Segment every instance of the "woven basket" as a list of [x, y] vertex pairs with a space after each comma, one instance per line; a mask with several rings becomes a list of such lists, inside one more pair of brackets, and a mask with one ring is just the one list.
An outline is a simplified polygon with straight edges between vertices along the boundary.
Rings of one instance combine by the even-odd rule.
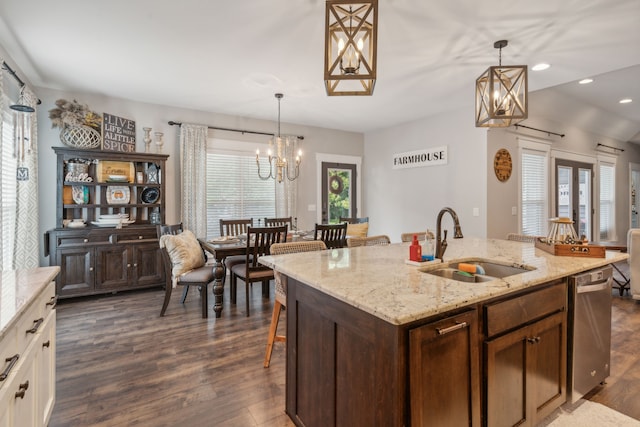
[[60, 137], [61, 141], [66, 145], [70, 147], [77, 148], [90, 149], [99, 148], [101, 145], [101, 134], [92, 128], [87, 126], [79, 126], [67, 125], [61, 130]]

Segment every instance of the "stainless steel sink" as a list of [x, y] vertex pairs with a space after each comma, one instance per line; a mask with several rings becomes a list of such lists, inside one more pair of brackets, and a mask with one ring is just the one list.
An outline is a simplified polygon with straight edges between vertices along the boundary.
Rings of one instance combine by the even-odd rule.
[[[524, 266], [517, 266], [501, 264], [496, 262], [485, 260], [467, 260], [469, 261], [451, 262], [443, 264], [428, 269], [420, 270], [425, 273], [449, 279], [465, 282], [475, 283], [486, 282], [510, 276], [527, 272], [535, 269], [534, 267]], [[458, 265], [462, 262], [469, 264], [474, 264], [480, 266], [484, 269], [484, 274], [468, 274], [459, 270]]]

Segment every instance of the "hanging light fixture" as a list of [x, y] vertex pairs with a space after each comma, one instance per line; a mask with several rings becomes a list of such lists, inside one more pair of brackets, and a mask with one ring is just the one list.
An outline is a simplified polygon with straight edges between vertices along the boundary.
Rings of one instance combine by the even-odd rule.
[[377, 21], [378, 1], [326, 0], [325, 40], [325, 58], [324, 77], [327, 95], [331, 96], [358, 95], [372, 95], [376, 79]]
[[25, 85], [22, 84], [19, 97], [16, 103], [10, 105], [9, 108], [15, 111], [14, 142], [15, 140], [14, 153], [14, 157], [18, 158], [21, 163], [25, 160], [25, 156], [31, 154], [33, 150], [32, 135], [32, 115], [35, 111], [34, 106], [37, 100], [30, 92], [25, 92]]
[[269, 173], [264, 177], [260, 171], [260, 151], [256, 150], [256, 160], [259, 178], [263, 180], [272, 179], [276, 179], [278, 183], [282, 182], [285, 176], [290, 182], [299, 177], [299, 167], [301, 160], [301, 149], [296, 152], [298, 137], [292, 136], [282, 136], [280, 132], [280, 102], [283, 97], [282, 93], [276, 93], [275, 96], [278, 100], [278, 109], [277, 134], [273, 136], [269, 143], [268, 156], [267, 160], [269, 167]]
[[508, 40], [499, 40], [494, 43], [494, 48], [499, 49], [499, 65], [489, 67], [476, 81], [476, 89], [475, 93], [476, 103], [475, 113], [476, 119], [476, 127], [507, 127], [528, 118], [527, 65], [511, 66], [501, 66], [501, 50], [508, 45]]

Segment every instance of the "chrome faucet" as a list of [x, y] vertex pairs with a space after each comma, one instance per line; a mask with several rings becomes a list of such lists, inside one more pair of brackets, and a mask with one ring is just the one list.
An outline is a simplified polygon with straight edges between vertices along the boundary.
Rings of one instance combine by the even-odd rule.
[[447, 238], [447, 230], [444, 230], [444, 239], [441, 238], [441, 223], [442, 217], [446, 211], [451, 215], [454, 222], [454, 239], [463, 238], [459, 221], [458, 217], [455, 211], [448, 207], [444, 207], [439, 213], [437, 217], [436, 241], [435, 258], [442, 260], [442, 258], [447, 247], [446, 236]]

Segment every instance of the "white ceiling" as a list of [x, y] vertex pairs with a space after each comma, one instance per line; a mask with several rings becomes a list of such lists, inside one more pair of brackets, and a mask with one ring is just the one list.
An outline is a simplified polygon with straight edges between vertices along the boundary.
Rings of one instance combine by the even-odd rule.
[[[489, 66], [498, 64], [498, 51], [492, 47], [495, 40], [508, 39], [510, 44], [502, 52], [503, 64], [551, 63], [549, 71], [528, 73], [530, 91], [559, 86], [563, 94], [614, 113], [629, 124], [628, 140], [640, 137], [640, 0], [379, 0], [378, 76], [373, 97], [327, 97], [323, 82], [323, 64], [325, 1], [319, 0], [183, 0], [179, 1], [135, 0], [88, 1], [84, 0], [3, 0], [0, 4], [0, 43], [34, 85], [48, 88], [95, 93], [152, 103], [268, 120], [277, 119], [276, 92], [282, 92], [282, 122], [362, 132], [370, 131], [474, 104], [474, 80]], [[580, 79], [601, 75], [588, 90], [573, 83]], [[627, 95], [635, 102], [622, 106], [616, 102]], [[624, 76], [610, 72], [625, 69]]]

